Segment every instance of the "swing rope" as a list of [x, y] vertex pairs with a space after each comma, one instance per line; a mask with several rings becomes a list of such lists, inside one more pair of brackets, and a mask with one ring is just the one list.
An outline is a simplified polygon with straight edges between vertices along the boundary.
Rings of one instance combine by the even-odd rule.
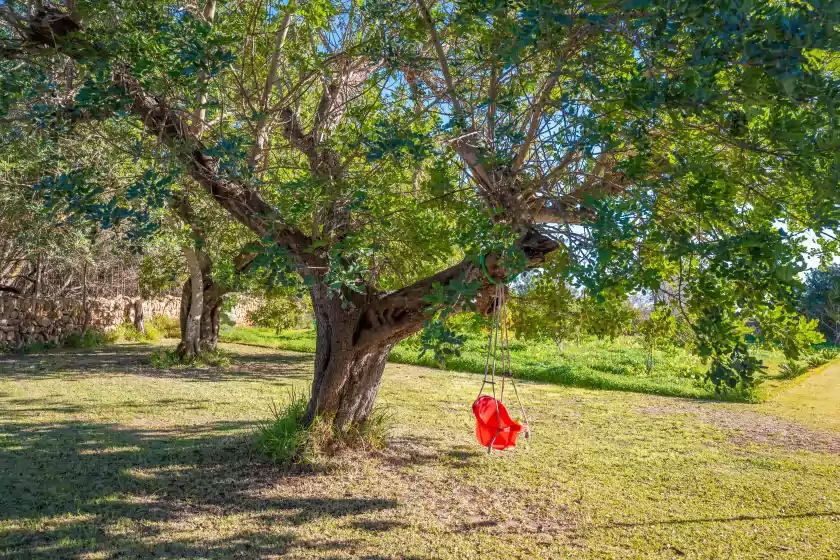
[[[489, 275], [482, 255], [480, 262], [485, 274], [495, 286], [494, 308], [491, 323], [491, 330], [488, 343], [483, 379], [476, 401], [481, 397], [487, 384], [491, 385], [492, 395], [495, 403], [497, 422], [502, 425], [500, 406], [503, 402], [506, 378], [510, 378], [510, 384], [513, 389], [523, 420], [526, 439], [530, 439], [530, 430], [526, 411], [519, 395], [512, 373], [509, 343], [509, 332], [507, 326], [507, 318], [505, 284], [509, 283], [512, 279], [507, 282], [498, 282]], [[496, 395], [496, 374], [497, 362], [500, 368], [501, 380], [501, 388], [498, 399]], [[496, 439], [504, 430], [500, 429], [488, 446], [488, 453], [491, 453]]]

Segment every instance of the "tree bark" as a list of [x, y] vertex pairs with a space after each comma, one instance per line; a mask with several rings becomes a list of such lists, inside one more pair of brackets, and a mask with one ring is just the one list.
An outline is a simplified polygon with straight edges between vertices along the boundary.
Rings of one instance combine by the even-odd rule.
[[336, 430], [342, 432], [364, 424], [372, 410], [392, 345], [387, 343], [361, 347], [354, 344], [354, 331], [361, 315], [359, 308], [343, 310], [339, 298], [320, 298], [317, 289], [313, 289], [313, 305], [316, 317], [316, 346], [315, 369], [312, 390], [305, 420], [309, 424], [317, 415], [330, 418]]
[[[178, 355], [183, 359], [188, 359], [200, 354], [200, 325], [203, 306], [203, 295], [201, 270], [195, 250], [190, 247], [185, 247], [184, 252], [190, 274], [190, 287], [189, 310], [182, 324], [182, 339], [178, 349]], [[183, 308], [183, 296], [182, 298], [182, 310]]]
[[83, 266], [82, 293], [82, 308], [84, 315], [82, 331], [86, 332], [90, 326], [91, 320], [92, 319], [88, 303], [88, 286], [87, 282], [88, 276], [88, 264], [85, 259]]
[[220, 313], [224, 294], [219, 292], [215, 284], [210, 289], [206, 289], [203, 295], [204, 299], [200, 325], [200, 346], [202, 351], [211, 350], [215, 350], [218, 342], [219, 335]]
[[133, 306], [134, 312], [133, 323], [136, 330], [140, 332], [145, 334], [145, 324], [143, 306], [143, 298], [139, 298], [134, 301]]
[[36, 258], [35, 267], [35, 275], [34, 286], [33, 290], [35, 298], [41, 298], [43, 272], [42, 265], [42, 255], [39, 253]]
[[[202, 293], [201, 314], [199, 332], [199, 351], [215, 350], [218, 342], [220, 323], [220, 311], [227, 291], [214, 282], [207, 271], [201, 268], [202, 276]], [[180, 311], [180, 324], [182, 341], [185, 337], [187, 322], [192, 310], [192, 280], [188, 278], [183, 287], [182, 292]]]

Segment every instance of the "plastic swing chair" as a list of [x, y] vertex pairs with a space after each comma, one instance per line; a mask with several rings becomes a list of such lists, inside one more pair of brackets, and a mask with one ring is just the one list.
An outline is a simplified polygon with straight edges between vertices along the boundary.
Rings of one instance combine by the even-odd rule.
[[[491, 453], [493, 449], [500, 450], [515, 449], [518, 434], [524, 431], [526, 439], [531, 437], [526, 413], [518, 394], [511, 372], [505, 304], [505, 289], [503, 285], [495, 281], [488, 273], [481, 258], [482, 267], [487, 276], [496, 286], [495, 305], [491, 330], [488, 345], [483, 381], [477, 397], [471, 406], [476, 420], [476, 438]], [[510, 379], [510, 384], [513, 389], [524, 423], [513, 420], [503, 402], [506, 379]], [[498, 400], [496, 396], [496, 380], [497, 356], [500, 367], [501, 389]], [[492, 396], [483, 394], [486, 385], [492, 388]]]

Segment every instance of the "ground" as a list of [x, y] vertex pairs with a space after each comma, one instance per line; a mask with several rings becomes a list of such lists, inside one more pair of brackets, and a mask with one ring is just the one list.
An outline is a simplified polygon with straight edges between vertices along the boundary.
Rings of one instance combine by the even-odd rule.
[[515, 451], [489, 455], [474, 442], [470, 404], [479, 389], [478, 375], [389, 364], [379, 399], [389, 409], [394, 427], [385, 450], [344, 455], [321, 472], [269, 465], [254, 452], [253, 431], [293, 387], [305, 388], [311, 374], [311, 356], [228, 344], [237, 357], [232, 368], [156, 370], [147, 365], [148, 345], [122, 345], [94, 350], [61, 350], [38, 355], [0, 357], [0, 558], [277, 558], [837, 558], [840, 550], [840, 365], [830, 366], [762, 404], [726, 403], [523, 382], [519, 386], [532, 418], [533, 438]]

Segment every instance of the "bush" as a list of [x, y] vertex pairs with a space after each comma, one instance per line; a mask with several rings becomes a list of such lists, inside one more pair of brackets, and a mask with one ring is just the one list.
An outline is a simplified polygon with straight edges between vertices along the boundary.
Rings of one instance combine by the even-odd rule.
[[809, 368], [813, 369], [821, 366], [825, 364], [829, 361], [820, 351], [809, 356], [806, 361]]
[[347, 447], [367, 449], [379, 448], [383, 445], [392, 424], [391, 416], [385, 409], [375, 408], [363, 426], [339, 433], [334, 428], [331, 419], [318, 415], [309, 426], [303, 423], [309, 399], [307, 391], [291, 389], [286, 403], [281, 407], [272, 406], [273, 420], [260, 427], [258, 435], [258, 445], [261, 452], [277, 463], [286, 464], [316, 465], [324, 455], [328, 455]]
[[179, 319], [170, 317], [165, 315], [155, 315], [147, 323], [147, 327], [151, 326], [162, 334], [163, 338], [180, 338], [181, 334], [180, 327], [180, 323]]
[[809, 367], [795, 361], [790, 360], [780, 365], [779, 371], [782, 376], [790, 379], [795, 378], [807, 372]]
[[837, 358], [840, 353], [836, 348], [825, 348], [820, 351], [820, 355], [824, 356], [827, 361], [831, 361]]
[[307, 299], [284, 293], [270, 294], [262, 305], [247, 313], [247, 319], [256, 326], [266, 328], [273, 328], [276, 334], [300, 325], [307, 310]]
[[124, 323], [117, 326], [114, 330], [108, 334], [113, 337], [115, 342], [154, 342], [159, 341], [162, 337], [160, 331], [151, 324], [147, 324], [145, 334], [136, 329], [132, 323]]
[[72, 348], [90, 348], [106, 344], [111, 343], [115, 340], [112, 335], [94, 327], [90, 327], [83, 333], [72, 333], [64, 340], [64, 346]]
[[838, 351], [832, 348], [826, 348], [814, 353], [808, 357], [807, 361], [809, 368], [817, 368], [835, 359], [838, 355]]

